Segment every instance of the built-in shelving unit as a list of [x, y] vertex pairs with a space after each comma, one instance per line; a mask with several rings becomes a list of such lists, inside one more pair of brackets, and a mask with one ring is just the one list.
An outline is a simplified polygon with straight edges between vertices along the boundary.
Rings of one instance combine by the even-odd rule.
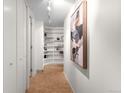
[[63, 28], [58, 27], [54, 28], [50, 27], [45, 27], [44, 36], [44, 65], [47, 64], [52, 64], [56, 63], [54, 64], [63, 63], [63, 53], [64, 55], [63, 50], [64, 45], [63, 44], [64, 40], [63, 42], [64, 37], [64, 33]]

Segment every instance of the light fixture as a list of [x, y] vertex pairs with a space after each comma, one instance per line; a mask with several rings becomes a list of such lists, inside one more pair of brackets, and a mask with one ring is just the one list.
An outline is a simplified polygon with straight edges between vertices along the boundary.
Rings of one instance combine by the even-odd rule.
[[64, 0], [54, 0], [54, 5], [56, 6], [60, 6], [64, 4]]
[[52, 0], [48, 0], [47, 6], [48, 14], [48, 23], [51, 24], [51, 13], [52, 7], [51, 9], [52, 5]]
[[51, 7], [49, 6], [47, 7], [48, 11], [51, 11]]

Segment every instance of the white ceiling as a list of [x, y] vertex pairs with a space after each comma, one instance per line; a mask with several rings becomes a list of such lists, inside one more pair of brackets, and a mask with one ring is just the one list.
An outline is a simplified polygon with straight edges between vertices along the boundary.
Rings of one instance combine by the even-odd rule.
[[48, 10], [47, 9], [48, 4], [48, 0], [30, 0], [30, 6], [34, 15], [36, 20], [39, 21], [43, 21], [45, 25], [45, 26], [56, 27], [63, 27], [64, 23], [64, 20], [69, 11], [69, 10], [72, 6], [75, 1], [76, 0], [52, 0], [52, 9], [50, 14], [51, 18], [51, 23], [49, 24]]

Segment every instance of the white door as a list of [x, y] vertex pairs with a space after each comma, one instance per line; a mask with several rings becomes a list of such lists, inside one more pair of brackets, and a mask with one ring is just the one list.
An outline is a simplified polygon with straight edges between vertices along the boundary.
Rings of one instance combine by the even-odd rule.
[[16, 72], [17, 74], [16, 69], [16, 0], [4, 0], [4, 93], [17, 93], [16, 88], [16, 74], [17, 76]]
[[26, 18], [25, 18], [26, 16], [25, 11], [26, 11], [24, 7], [25, 7], [25, 3], [24, 0], [17, 0], [17, 92], [20, 93], [25, 93], [26, 89]]

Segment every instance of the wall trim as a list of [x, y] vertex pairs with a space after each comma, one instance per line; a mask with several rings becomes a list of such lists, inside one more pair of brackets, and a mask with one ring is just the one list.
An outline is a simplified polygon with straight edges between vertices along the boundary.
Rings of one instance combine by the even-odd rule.
[[55, 62], [51, 63], [44, 63], [44, 67], [45, 65], [56, 64], [63, 64], [65, 63], [61, 62], [56, 63], [58, 62]]
[[76, 93], [74, 89], [71, 84], [71, 83], [68, 78], [64, 70], [63, 72], [65, 77], [71, 88], [73, 92], [74, 93]]

